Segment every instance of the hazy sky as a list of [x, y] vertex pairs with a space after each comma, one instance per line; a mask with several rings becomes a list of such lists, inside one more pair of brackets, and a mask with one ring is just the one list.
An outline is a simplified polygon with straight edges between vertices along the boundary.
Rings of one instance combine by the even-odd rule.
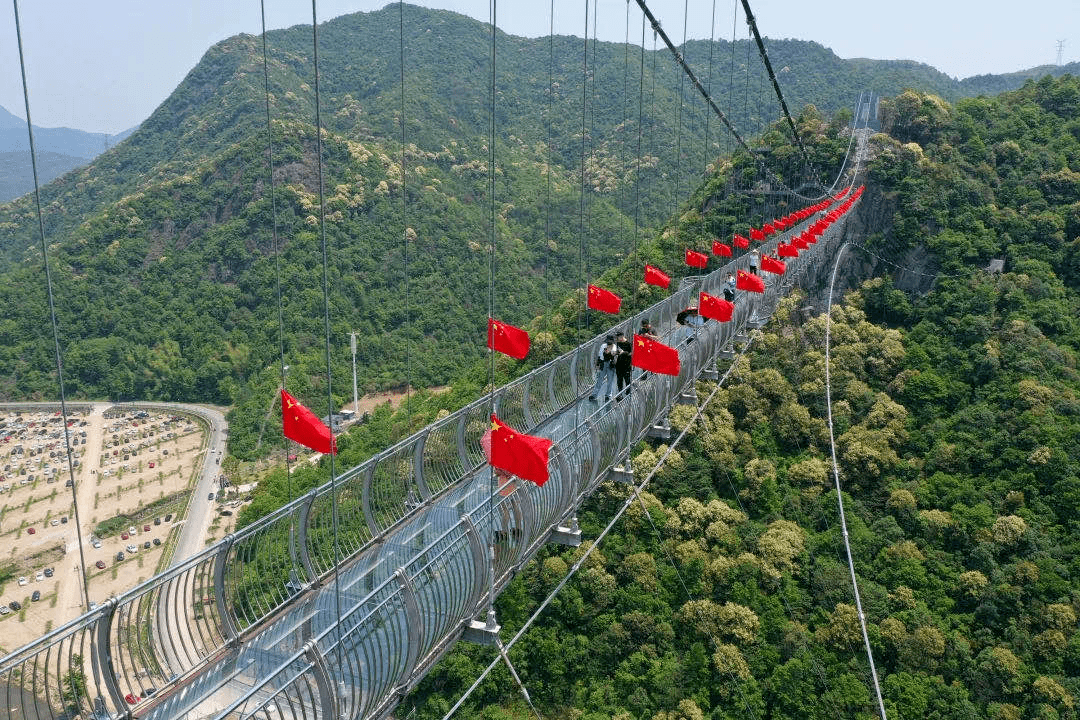
[[[255, 0], [188, 0], [169, 2], [158, 0], [22, 0], [20, 10], [34, 125], [75, 127], [84, 130], [115, 133], [141, 122], [162, 102], [213, 43], [239, 32], [259, 32], [259, 3]], [[1021, 4], [999, 0], [906, 0], [894, 3], [854, 3], [849, 0], [755, 0], [750, 4], [766, 37], [814, 40], [845, 58], [909, 59], [924, 62], [956, 77], [1013, 71], [1056, 61], [1057, 40], [1065, 39], [1064, 62], [1080, 59], [1080, 0], [1030, 0]], [[12, 3], [0, 3], [0, 105], [25, 118]], [[498, 6], [498, 27], [508, 33], [531, 36], [547, 35], [550, 3], [504, 0]], [[267, 0], [267, 23], [272, 29], [311, 21], [309, 0]], [[626, 0], [597, 0], [601, 40], [624, 41]], [[583, 0], [554, 0], [556, 33], [582, 36], [584, 20]], [[684, 3], [679, 0], [650, 0], [647, 4], [676, 43], [682, 39]], [[384, 6], [383, 0], [323, 0], [317, 4], [320, 21], [352, 11], [369, 11]], [[688, 21], [691, 38], [709, 38], [713, 0], [691, 0]], [[453, 10], [487, 21], [488, 0], [422, 0], [420, 4]], [[716, 36], [731, 39], [734, 0], [716, 0]], [[640, 34], [640, 13], [631, 1], [631, 25]], [[740, 9], [739, 38], [747, 36]]]

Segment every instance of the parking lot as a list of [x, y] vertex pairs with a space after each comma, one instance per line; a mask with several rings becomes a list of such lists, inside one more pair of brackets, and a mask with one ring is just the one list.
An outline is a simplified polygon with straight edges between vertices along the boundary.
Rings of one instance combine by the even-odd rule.
[[1, 650], [10, 650], [79, 615], [84, 610], [78, 573], [79, 559], [71, 481], [77, 492], [91, 602], [102, 601], [155, 574], [171, 546], [169, 534], [179, 532], [178, 516], [184, 511], [196, 470], [205, 454], [206, 428], [202, 423], [183, 414], [96, 406], [91, 411], [69, 415], [68, 436], [71, 441], [71, 469], [67, 462], [63, 420], [56, 411], [20, 412], [0, 411], [0, 534], [5, 543], [0, 562], [0, 606]]

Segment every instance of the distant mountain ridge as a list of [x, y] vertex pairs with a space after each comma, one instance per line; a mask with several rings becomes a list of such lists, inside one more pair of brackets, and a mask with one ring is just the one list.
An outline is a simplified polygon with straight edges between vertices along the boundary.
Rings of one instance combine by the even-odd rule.
[[[320, 279], [315, 263], [319, 218], [310, 27], [268, 32], [276, 201], [269, 194], [261, 41], [253, 35], [238, 35], [213, 45], [175, 90], [129, 138], [42, 189], [46, 239], [55, 249], [54, 274], [68, 388], [74, 395], [207, 401], [241, 407], [234, 424], [258, 419], [275, 382], [272, 357], [278, 347], [274, 255], [281, 245], [286, 348], [299, 394], [317, 386], [322, 372]], [[361, 386], [369, 390], [400, 385], [440, 385], [481, 356], [490, 229], [488, 161], [490, 31], [486, 25], [456, 13], [405, 5], [405, 112], [407, 205], [402, 216], [398, 7], [328, 20], [320, 29], [320, 79], [333, 342], [337, 347], [350, 329], [368, 328], [358, 359]], [[618, 43], [598, 43], [590, 52], [589, 113], [582, 159], [581, 39], [569, 37], [531, 39], [497, 35], [497, 292], [506, 322], [527, 323], [577, 286], [585, 264], [592, 278], [624, 258], [636, 230], [642, 237], [684, 208], [706, 165], [727, 153], [733, 144], [685, 87], [685, 111], [679, 114], [680, 75], [667, 51], [646, 54], [641, 156], [638, 162], [638, 66]], [[821, 170], [833, 167], [829, 144], [841, 137], [845, 113], [865, 88], [887, 97], [912, 86], [950, 98], [979, 91], [920, 63], [841, 59], [817, 42], [769, 40], [770, 55], [791, 106], [822, 152], [812, 163]], [[0, 303], [16, 310], [0, 322], [0, 398], [53, 393], [40, 274], [40, 246], [33, 203], [23, 198], [0, 207]], [[712, 86], [718, 103], [748, 138], [778, 117], [759, 63], [743, 39], [735, 45], [735, 83], [716, 65]], [[731, 43], [688, 42], [683, 55], [706, 78], [709, 57], [731, 55]], [[411, 230], [409, 290], [425, 300], [406, 309], [401, 227]], [[793, 184], [802, 180], [800, 163], [775, 158], [776, 170]], [[549, 41], [554, 47], [554, 85], [549, 85]], [[336, 378], [347, 372], [344, 356], [334, 357]], [[406, 367], [406, 342], [419, 349]]]
[[[102, 152], [129, 136], [135, 128], [117, 134], [93, 133], [64, 127], [54, 128], [45, 128], [34, 125], [35, 146], [39, 154], [38, 162], [39, 182], [44, 184], [77, 167], [85, 165]], [[25, 121], [0, 105], [0, 203], [6, 202], [29, 192], [33, 187], [32, 169], [29, 154], [29, 144]]]

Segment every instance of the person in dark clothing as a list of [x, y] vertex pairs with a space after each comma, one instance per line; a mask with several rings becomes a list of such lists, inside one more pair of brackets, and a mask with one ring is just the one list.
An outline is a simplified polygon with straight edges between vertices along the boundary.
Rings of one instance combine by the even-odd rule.
[[724, 299], [729, 302], [734, 302], [736, 286], [736, 279], [730, 272], [723, 291], [724, 293]]
[[652, 338], [659, 339], [659, 335], [654, 330], [649, 320], [646, 319], [642, 321], [641, 328], [638, 334], [644, 336]]
[[616, 399], [620, 401], [624, 394], [622, 389], [626, 388], [626, 395], [629, 395], [630, 390], [632, 367], [632, 355], [633, 345], [626, 337], [624, 333], [618, 332], [616, 335], [616, 344], [620, 351], [616, 359], [615, 369], [616, 373], [618, 392]]

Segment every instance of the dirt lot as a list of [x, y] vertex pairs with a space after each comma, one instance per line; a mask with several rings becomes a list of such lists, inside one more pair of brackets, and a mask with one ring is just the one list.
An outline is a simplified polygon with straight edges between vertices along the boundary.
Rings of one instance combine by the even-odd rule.
[[[90, 600], [98, 603], [152, 576], [158, 570], [178, 513], [182, 510], [205, 449], [206, 431], [202, 424], [185, 416], [134, 410], [121, 411], [98, 405], [89, 414], [72, 416], [69, 427], [85, 557], [89, 573]], [[22, 609], [0, 616], [1, 652], [14, 649], [83, 612], [74, 507], [64, 449], [63, 421], [51, 412], [0, 413], [0, 536], [4, 541], [0, 562], [12, 575], [0, 582], [0, 604], [21, 603]], [[92, 537], [98, 524], [123, 515], [129, 517], [97, 541]], [[39, 602], [30, 600], [34, 590], [42, 593]], [[46, 568], [54, 570], [50, 578], [43, 575]]]

